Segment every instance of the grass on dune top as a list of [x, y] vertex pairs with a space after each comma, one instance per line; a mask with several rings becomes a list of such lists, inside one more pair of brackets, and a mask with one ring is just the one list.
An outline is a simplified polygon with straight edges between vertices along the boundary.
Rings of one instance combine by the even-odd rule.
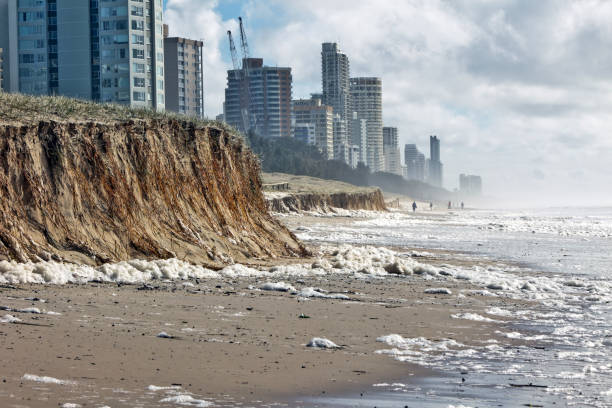
[[[379, 187], [363, 186], [358, 186], [344, 182], [335, 180], [322, 179], [314, 177], [299, 175], [294, 175], [282, 173], [263, 173], [263, 180], [264, 184], [268, 184], [289, 183], [289, 190], [286, 190], [287, 193], [297, 193], [301, 194], [308, 193], [323, 193], [327, 194], [340, 193], [369, 193], [377, 190]], [[266, 191], [274, 191], [267, 187]]]
[[0, 91], [0, 123], [13, 124], [21, 124], [36, 123], [40, 121], [49, 121], [82, 123], [87, 122], [110, 123], [125, 122], [131, 120], [159, 120], [163, 121], [174, 120], [182, 122], [191, 122], [196, 127], [214, 126], [238, 136], [237, 131], [224, 123], [171, 112], [159, 112], [149, 108], [134, 108], [117, 104], [103, 104], [89, 101], [58, 96], [34, 96], [17, 93], [13, 94]]

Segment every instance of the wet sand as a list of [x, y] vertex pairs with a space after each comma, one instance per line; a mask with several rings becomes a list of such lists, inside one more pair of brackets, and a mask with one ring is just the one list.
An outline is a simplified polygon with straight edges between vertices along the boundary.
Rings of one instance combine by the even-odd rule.
[[[0, 407], [46, 407], [72, 403], [90, 407], [147, 406], [175, 406], [160, 400], [177, 393], [212, 402], [217, 406], [232, 406], [239, 402], [249, 406], [263, 406], [273, 402], [285, 402], [290, 406], [298, 398], [345, 392], [367, 392], [374, 383], [404, 380], [412, 376], [431, 375], [429, 371], [373, 352], [389, 347], [376, 341], [379, 336], [395, 333], [408, 337], [451, 338], [466, 344], [496, 337], [494, 324], [452, 319], [450, 314], [478, 310], [491, 305], [512, 307], [507, 300], [476, 296], [456, 297], [460, 290], [470, 286], [450, 281], [444, 286], [452, 290], [452, 295], [423, 294], [428, 285], [439, 286], [440, 282], [430, 283], [416, 276], [363, 280], [339, 276], [284, 280], [296, 287], [312, 286], [349, 296], [351, 301], [332, 299], [301, 299], [289, 293], [258, 290], [266, 279], [249, 279], [191, 282], [194, 286], [185, 286], [180, 282], [157, 282], [146, 288], [141, 286], [100, 284], [53, 286], [26, 285], [0, 289], [0, 305], [16, 309], [33, 307], [62, 314], [38, 314], [3, 311], [21, 319], [22, 323], [0, 323], [0, 346], [3, 356], [0, 366]], [[337, 350], [316, 350], [304, 346], [313, 337], [326, 337], [344, 348]], [[25, 374], [51, 377], [72, 382], [68, 384], [47, 384], [24, 380]], [[167, 386], [173, 385], [181, 390], [147, 390], [148, 385]], [[38, 296], [47, 302], [23, 300]], [[158, 338], [161, 331], [175, 338]]]

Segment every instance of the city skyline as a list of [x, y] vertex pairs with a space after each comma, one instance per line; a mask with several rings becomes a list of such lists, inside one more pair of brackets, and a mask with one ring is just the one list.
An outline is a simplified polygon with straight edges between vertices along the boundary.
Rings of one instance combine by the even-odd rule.
[[[394, 2], [338, 1], [289, 2], [168, 0], [166, 17], [173, 34], [205, 39], [206, 113], [212, 117], [221, 111], [225, 72], [232, 63], [227, 57], [225, 30], [237, 28], [237, 16], [244, 15], [252, 52], [265, 58], [269, 65], [292, 66], [294, 79], [294, 99], [305, 98], [320, 88], [320, 48], [322, 42], [337, 42], [351, 60], [351, 76], [380, 76], [383, 80], [383, 125], [399, 127], [401, 144], [416, 143], [421, 151], [427, 151], [429, 134], [437, 134], [443, 142], [446, 188], [456, 188], [460, 173], [485, 175], [486, 192], [508, 200], [540, 201], [550, 204], [574, 202], [585, 204], [611, 202], [612, 196], [601, 187], [612, 182], [606, 163], [612, 144], [607, 134], [607, 123], [612, 122], [612, 104], [606, 96], [609, 80], [606, 45], [612, 38], [606, 26], [612, 15], [612, 4], [597, 2], [476, 2], [409, 1], [398, 5]], [[591, 140], [588, 146], [582, 140]]]

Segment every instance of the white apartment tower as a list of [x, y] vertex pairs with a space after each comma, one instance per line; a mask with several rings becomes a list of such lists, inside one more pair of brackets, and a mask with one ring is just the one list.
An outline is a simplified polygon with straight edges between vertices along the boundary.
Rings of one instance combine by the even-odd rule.
[[382, 82], [381, 78], [371, 77], [350, 78], [350, 92], [351, 110], [358, 113], [359, 117], [367, 120], [367, 130], [366, 163], [372, 172], [384, 171], [383, 138], [382, 97]]
[[340, 115], [341, 119], [347, 121], [349, 118], [350, 80], [349, 61], [347, 55], [341, 52], [341, 51], [336, 43], [322, 43], [322, 50], [322, 101], [324, 105], [331, 106], [334, 110], [334, 114]]
[[350, 132], [351, 138], [350, 142], [352, 146], [351, 153], [352, 155], [350, 159], [353, 167], [356, 167], [359, 162], [366, 164], [367, 158], [366, 156], [367, 152], [367, 120], [360, 117], [357, 112], [352, 112], [350, 123]]
[[401, 159], [401, 154], [398, 145], [398, 129], [395, 127], [383, 127], [383, 141], [384, 167], [384, 171], [390, 173], [402, 176]]
[[323, 105], [321, 99], [315, 96], [310, 99], [299, 99], [292, 102], [292, 109], [293, 113], [292, 122], [294, 124], [294, 136], [304, 139], [302, 132], [296, 135], [295, 131], [304, 125], [310, 125], [314, 126], [314, 144], [327, 159], [334, 159], [334, 126], [333, 109], [329, 106]]

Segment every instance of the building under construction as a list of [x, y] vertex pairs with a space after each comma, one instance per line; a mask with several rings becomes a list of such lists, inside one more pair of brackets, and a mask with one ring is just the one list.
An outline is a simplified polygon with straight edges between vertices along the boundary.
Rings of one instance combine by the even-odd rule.
[[240, 24], [240, 37], [242, 53], [242, 65], [239, 66], [236, 48], [233, 40], [232, 33], [228, 31], [230, 49], [234, 69], [228, 71], [227, 86], [225, 92], [224, 121], [246, 134], [250, 131], [262, 137], [291, 137], [291, 117], [292, 81], [291, 68], [269, 67], [263, 65], [263, 58], [250, 58], [248, 44], [242, 18], [239, 18]]
[[225, 92], [224, 115], [225, 122], [233, 126], [244, 133], [250, 130], [263, 137], [291, 137], [291, 116], [292, 82], [291, 68], [269, 67], [263, 66], [263, 58], [249, 58], [242, 61], [247, 68], [228, 70], [227, 85]]

